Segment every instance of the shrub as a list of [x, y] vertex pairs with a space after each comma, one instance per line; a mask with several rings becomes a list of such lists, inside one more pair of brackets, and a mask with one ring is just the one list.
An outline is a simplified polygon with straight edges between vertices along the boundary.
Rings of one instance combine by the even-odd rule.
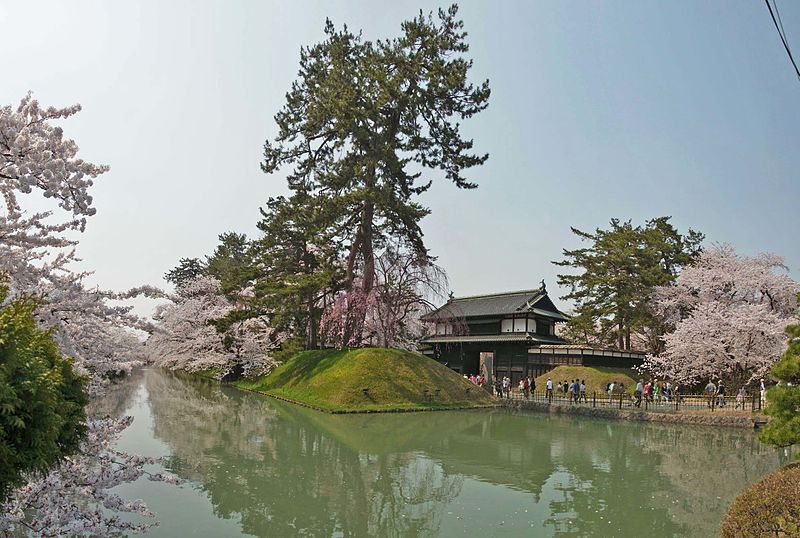
[[721, 538], [778, 537], [800, 536], [800, 464], [793, 464], [768, 475], [744, 490], [734, 501], [729, 508], [722, 522]]
[[[38, 329], [33, 315], [36, 304], [27, 298], [0, 307], [0, 504], [11, 489], [22, 484], [27, 473], [45, 472], [65, 456], [77, 450], [85, 431], [85, 380], [74, 373], [71, 361], [61, 356], [50, 333]], [[0, 284], [0, 306], [6, 295], [6, 289]]]

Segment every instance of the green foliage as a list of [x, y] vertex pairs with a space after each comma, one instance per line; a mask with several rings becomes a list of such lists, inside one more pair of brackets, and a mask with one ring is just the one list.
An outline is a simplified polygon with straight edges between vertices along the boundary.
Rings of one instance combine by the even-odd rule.
[[[21, 485], [25, 473], [47, 471], [61, 458], [77, 450], [85, 431], [85, 379], [74, 374], [71, 361], [61, 356], [49, 332], [37, 330], [34, 314], [36, 303], [30, 299], [14, 300], [0, 309], [0, 502], [13, 487]], [[0, 286], [0, 304], [6, 299], [7, 289]]]
[[800, 466], [794, 465], [785, 467], [768, 475], [743, 491], [733, 502], [723, 519], [720, 536], [724, 538], [743, 538], [771, 536], [778, 537], [800, 536]]
[[375, 253], [390, 236], [419, 255], [427, 255], [419, 222], [430, 210], [413, 199], [430, 188], [433, 176], [442, 175], [463, 189], [476, 187], [463, 176], [464, 170], [483, 164], [489, 156], [472, 153], [473, 141], [462, 137], [460, 122], [487, 108], [490, 93], [488, 81], [475, 86], [467, 80], [473, 62], [463, 56], [469, 51], [455, 5], [438, 12], [438, 18], [422, 14], [401, 24], [402, 34], [397, 38], [371, 42], [345, 28], [338, 31], [329, 20], [325, 26], [326, 41], [301, 50], [299, 78], [287, 94], [286, 104], [275, 116], [279, 131], [275, 140], [265, 142], [262, 169], [269, 174], [285, 166], [293, 167], [287, 176], [291, 190], [319, 197], [320, 217], [326, 230], [334, 230], [346, 250], [345, 287], [351, 289], [358, 276], [361, 289], [368, 295], [374, 284]]
[[766, 395], [768, 403], [764, 412], [773, 418], [759, 433], [759, 437], [763, 442], [782, 447], [788, 446], [800, 443], [800, 325], [793, 325], [786, 329], [790, 339], [789, 347], [779, 362], [775, 364], [772, 370], [773, 376], [781, 381], [781, 384], [768, 390]]
[[[332, 411], [352, 411], [465, 407], [493, 404], [493, 398], [486, 392], [446, 367], [422, 355], [402, 350], [377, 348], [364, 348], [355, 350], [319, 350], [300, 353], [264, 377], [236, 382], [237, 386], [251, 390], [255, 390], [301, 402]], [[365, 395], [363, 388], [369, 389]]]
[[219, 243], [212, 255], [206, 258], [204, 274], [219, 280], [223, 294], [232, 299], [237, 298], [239, 293], [252, 283], [254, 275], [252, 262], [250, 254], [250, 242], [245, 235], [227, 231], [219, 236]]
[[649, 308], [648, 301], [655, 287], [673, 283], [680, 269], [691, 262], [699, 253], [703, 235], [692, 230], [683, 236], [669, 223], [670, 217], [660, 217], [647, 221], [644, 226], [633, 226], [631, 222], [612, 219], [608, 230], [596, 229], [594, 233], [584, 232], [572, 227], [573, 234], [592, 244], [588, 247], [563, 251], [565, 259], [554, 263], [559, 266], [577, 269], [578, 273], [558, 275], [558, 283], [571, 291], [561, 298], [574, 300], [576, 304], [576, 316], [567, 324], [565, 336], [577, 342], [605, 345], [615, 345], [621, 349], [631, 349], [631, 335], [635, 334], [648, 343], [648, 351], [659, 352], [660, 338], [665, 329]]
[[205, 274], [206, 268], [202, 261], [197, 258], [183, 258], [179, 260], [178, 265], [164, 275], [165, 280], [180, 288], [188, 281]]
[[268, 200], [266, 207], [261, 209], [262, 219], [257, 226], [263, 234], [261, 238], [253, 242], [251, 253], [256, 279], [254, 304], [257, 310], [269, 313], [271, 326], [282, 332], [290, 334], [309, 349], [316, 348], [323, 300], [339, 289], [342, 278], [336, 241], [331, 232], [326, 228], [319, 201], [303, 191], [298, 191], [290, 198], [279, 197]]

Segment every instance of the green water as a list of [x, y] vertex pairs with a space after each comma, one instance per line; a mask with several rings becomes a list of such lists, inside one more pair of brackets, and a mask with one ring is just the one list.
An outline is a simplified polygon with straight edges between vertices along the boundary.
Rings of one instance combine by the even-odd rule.
[[786, 461], [787, 453], [760, 444], [751, 431], [639, 424], [488, 410], [380, 415], [326, 415], [200, 380], [185, 379], [157, 369], [142, 370], [109, 392], [97, 413], [134, 415], [135, 421], [120, 441], [121, 448], [169, 458], [165, 467], [185, 480], [180, 487], [142, 480], [120, 489], [123, 494], [144, 499], [161, 522], [151, 536], [542, 536], [693, 536], [714, 537], [725, 510], [738, 491]]

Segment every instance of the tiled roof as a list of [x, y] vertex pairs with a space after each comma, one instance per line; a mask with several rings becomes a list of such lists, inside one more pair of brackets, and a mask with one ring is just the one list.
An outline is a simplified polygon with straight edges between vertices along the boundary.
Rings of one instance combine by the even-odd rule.
[[460, 318], [502, 316], [518, 313], [530, 312], [563, 320], [568, 320], [567, 316], [552, 307], [552, 303], [548, 300], [544, 301], [546, 308], [535, 308], [535, 305], [547, 297], [546, 289], [540, 288], [538, 289], [474, 296], [449, 299], [447, 303], [435, 311], [423, 317], [424, 320], [444, 319], [453, 317]]
[[537, 335], [533, 333], [504, 333], [492, 335], [467, 335], [463, 336], [451, 335], [437, 335], [425, 337], [420, 341], [423, 343], [459, 343], [482, 342], [529, 342], [537, 344], [542, 343], [558, 343], [564, 341], [557, 337]]

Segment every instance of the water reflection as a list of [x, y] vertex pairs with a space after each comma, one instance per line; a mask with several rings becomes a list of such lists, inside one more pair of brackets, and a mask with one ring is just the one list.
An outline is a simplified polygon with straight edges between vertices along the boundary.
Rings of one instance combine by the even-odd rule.
[[146, 389], [155, 437], [166, 443], [172, 451], [171, 470], [199, 486], [210, 498], [216, 517], [239, 520], [242, 532], [262, 536], [425, 536], [484, 533], [501, 528], [508, 535], [605, 536], [615, 535], [684, 536], [714, 536], [724, 510], [739, 490], [780, 464], [779, 452], [760, 445], [749, 431], [630, 424], [485, 410], [410, 414], [329, 416], [206, 382], [182, 378], [159, 370], [146, 370], [138, 380]]

